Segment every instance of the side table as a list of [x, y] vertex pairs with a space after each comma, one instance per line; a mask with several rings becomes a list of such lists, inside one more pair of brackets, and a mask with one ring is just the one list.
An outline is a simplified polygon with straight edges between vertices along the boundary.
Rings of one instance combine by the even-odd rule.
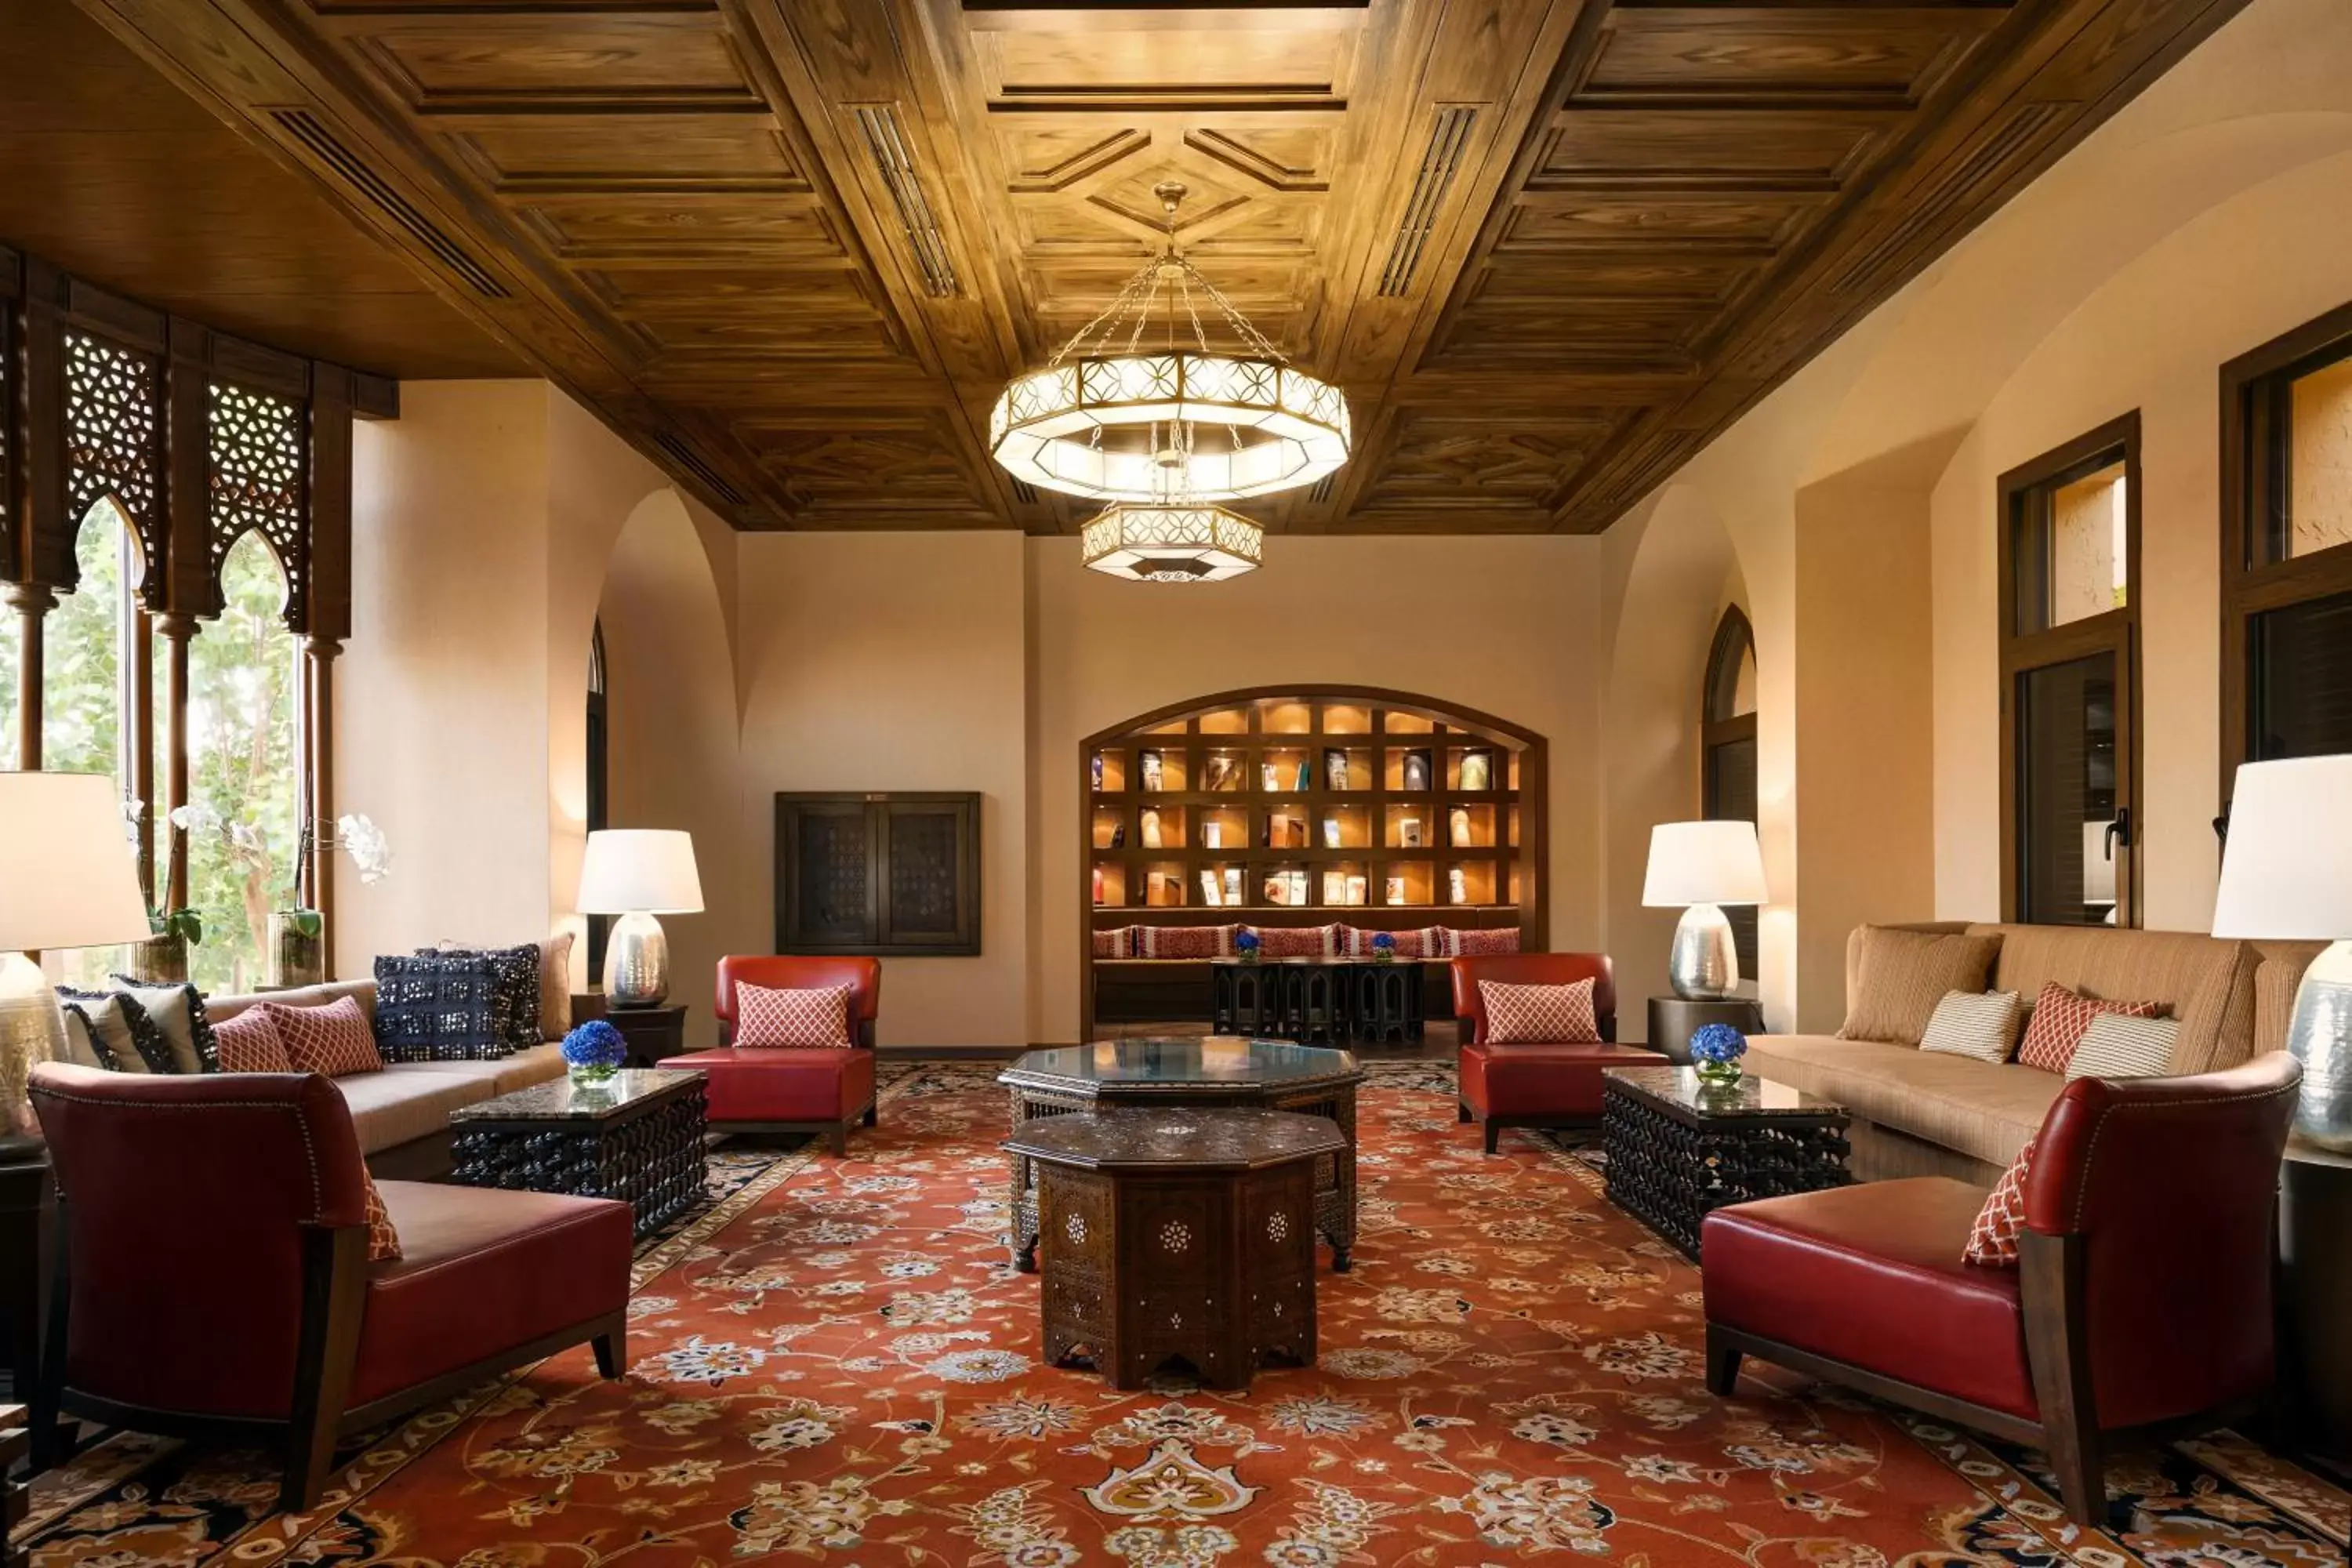
[[2343, 1240], [2352, 1234], [2352, 1155], [2291, 1140], [2283, 1163], [2278, 1223], [2281, 1268], [2279, 1285], [2280, 1391], [2294, 1445], [2343, 1474], [2352, 1471], [2352, 1342], [2346, 1327], [2352, 1322], [2352, 1262]]
[[705, 1194], [706, 1075], [684, 1070], [625, 1070], [603, 1086], [583, 1087], [562, 1078], [457, 1109], [451, 1113], [453, 1184], [608, 1198], [632, 1204], [636, 1238], [643, 1240]]
[[1679, 1066], [1691, 1065], [1690, 1039], [1699, 1027], [1715, 1023], [1727, 1024], [1749, 1036], [1765, 1032], [1759, 1001], [1752, 998], [1698, 1000], [1670, 996], [1651, 996], [1647, 1004], [1647, 1047]]
[[1607, 1197], [1693, 1259], [1699, 1259], [1701, 1225], [1707, 1212], [1734, 1204], [1849, 1184], [1849, 1111], [1843, 1106], [1749, 1073], [1729, 1086], [1706, 1085], [1689, 1067], [1607, 1068], [1603, 1075], [1603, 1122]]
[[1169, 1361], [1181, 1358], [1213, 1389], [1246, 1389], [1260, 1361], [1276, 1357], [1311, 1367], [1316, 1358], [1315, 1165], [1344, 1152], [1348, 1141], [1331, 1120], [1264, 1109], [1171, 1109], [1063, 1114], [1022, 1123], [1002, 1146], [1035, 1166], [1041, 1241], [1043, 1360], [1051, 1364], [1082, 1354], [1119, 1390], [1140, 1389]]
[[0, 1137], [0, 1371], [8, 1374], [10, 1396], [20, 1402], [29, 1401], [37, 1372], [43, 1323], [44, 1280], [50, 1268], [50, 1232], [54, 1220], [54, 1186], [46, 1142], [37, 1137]]
[[627, 1042], [628, 1056], [625, 1066], [635, 1068], [656, 1068], [668, 1058], [685, 1053], [685, 1021], [688, 1009], [683, 1004], [646, 1008], [614, 1008], [607, 1006], [601, 993], [590, 993], [573, 996], [575, 1023], [600, 1017], [618, 1029]]

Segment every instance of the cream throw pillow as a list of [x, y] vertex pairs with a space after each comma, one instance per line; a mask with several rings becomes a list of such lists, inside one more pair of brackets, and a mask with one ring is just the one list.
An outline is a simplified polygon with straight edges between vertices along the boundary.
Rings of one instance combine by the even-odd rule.
[[1997, 1064], [2009, 1061], [2016, 1050], [2021, 1028], [2021, 998], [2017, 992], [1989, 992], [1975, 994], [1954, 991], [1947, 994], [1937, 1006], [1920, 1039], [1920, 1050], [1959, 1055]]
[[1950, 992], [1982, 994], [2000, 944], [1999, 934], [1932, 933], [1867, 925], [1862, 930], [1856, 987], [1837, 1037], [1918, 1047], [1939, 1002]]

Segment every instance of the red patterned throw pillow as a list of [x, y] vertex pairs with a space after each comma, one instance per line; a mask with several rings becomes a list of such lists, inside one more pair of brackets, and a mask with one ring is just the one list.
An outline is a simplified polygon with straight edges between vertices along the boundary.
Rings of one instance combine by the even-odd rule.
[[1520, 931], [1517, 926], [1488, 929], [1457, 929], [1452, 933], [1454, 956], [1469, 957], [1516, 953], [1520, 951]]
[[371, 1262], [400, 1260], [404, 1255], [397, 1232], [371, 1174], [362, 1166], [364, 1186], [365, 1219], [369, 1234], [368, 1258]]
[[212, 1025], [221, 1069], [225, 1072], [289, 1072], [295, 1070], [284, 1043], [267, 1012], [258, 1005]]
[[1318, 958], [1335, 956], [1338, 937], [1342, 928], [1336, 924], [1307, 928], [1252, 927], [1259, 939], [1261, 957], [1268, 959]]
[[1150, 959], [1202, 960], [1232, 957], [1232, 938], [1238, 928], [1234, 925], [1199, 926], [1169, 926], [1145, 925], [1139, 928], [1139, 956]]
[[1486, 1016], [1486, 1044], [1546, 1044], [1601, 1042], [1594, 1001], [1595, 980], [1588, 978], [1567, 984], [1519, 984], [1481, 980], [1480, 992]]
[[265, 1015], [279, 1037], [292, 1071], [319, 1073], [332, 1077], [380, 1070], [384, 1067], [367, 1018], [354, 997], [346, 996], [325, 1005], [299, 1007], [264, 1001], [252, 1009]]
[[2019, 1064], [2054, 1073], [2063, 1073], [2094, 1021], [2103, 1013], [2140, 1019], [2162, 1016], [2168, 1009], [2164, 1004], [2151, 1002], [2111, 1002], [2083, 996], [2053, 982], [2045, 984], [2036, 1000], [2016, 1057]]
[[774, 989], [738, 983], [734, 990], [737, 1022], [733, 1044], [741, 1048], [850, 1048], [848, 1016], [851, 987], [847, 985], [815, 989]]
[[1988, 1267], [2015, 1268], [2019, 1260], [2018, 1238], [2024, 1223], [2023, 1186], [2037, 1142], [2030, 1139], [1989, 1195], [1974, 1223], [1963, 1256], [1966, 1262]]

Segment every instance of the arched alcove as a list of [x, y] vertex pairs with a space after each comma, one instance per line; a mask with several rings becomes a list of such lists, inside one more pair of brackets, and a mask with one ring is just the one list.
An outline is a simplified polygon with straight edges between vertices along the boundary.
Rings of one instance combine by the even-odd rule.
[[[1337, 922], [1381, 931], [1433, 927], [1517, 930], [1523, 947], [1542, 948], [1547, 936], [1545, 738], [1524, 726], [1427, 696], [1369, 686], [1280, 686], [1217, 692], [1146, 712], [1086, 737], [1079, 750], [1082, 926], [1099, 932], [1129, 924], [1313, 926]], [[1088, 1026], [1096, 1013], [1092, 949], [1086, 955], [1082, 1005]]]

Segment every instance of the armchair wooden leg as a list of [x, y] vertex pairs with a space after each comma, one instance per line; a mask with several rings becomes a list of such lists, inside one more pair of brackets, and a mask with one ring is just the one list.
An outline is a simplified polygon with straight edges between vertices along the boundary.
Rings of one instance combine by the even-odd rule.
[[1711, 1323], [1707, 1325], [1706, 1340], [1706, 1385], [1710, 1393], [1721, 1397], [1733, 1396], [1743, 1357], [1742, 1352], [1724, 1340], [1717, 1327]]
[[877, 1126], [878, 1121], [878, 1105], [870, 1103], [863, 1114], [863, 1125], [871, 1128]]
[[1492, 1154], [1498, 1152], [1498, 1142], [1501, 1129], [1491, 1116], [1482, 1125], [1484, 1150], [1486, 1153]]
[[837, 1158], [845, 1157], [847, 1152], [848, 1123], [845, 1121], [834, 1125], [827, 1134], [831, 1152]]
[[357, 1350], [366, 1280], [368, 1233], [364, 1225], [332, 1228], [309, 1226], [303, 1235], [303, 1297], [294, 1387], [278, 1502], [284, 1511], [305, 1511], [317, 1506], [323, 1494], [343, 1413], [347, 1407]]
[[2043, 1431], [2043, 1448], [2070, 1517], [2085, 1527], [2105, 1528], [2107, 1511], [2100, 1429], [2089, 1365], [2084, 1276], [2084, 1238], [2078, 1235], [2050, 1236], [2026, 1228], [2019, 1237], [2020, 1285], [2030, 1367]]
[[593, 1336], [591, 1342], [600, 1377], [608, 1380], [618, 1380], [627, 1369], [625, 1314], [618, 1314], [611, 1321], [609, 1327]]
[[1473, 1121], [1474, 1118], [1469, 1105], [1465, 1101], [1457, 1101], [1457, 1120], [1459, 1123], [1467, 1124]]
[[32, 1469], [36, 1474], [64, 1461], [71, 1453], [70, 1433], [61, 1419], [70, 1299], [68, 1230], [65, 1199], [61, 1194], [55, 1200], [46, 1329], [43, 1334], [30, 1405]]

